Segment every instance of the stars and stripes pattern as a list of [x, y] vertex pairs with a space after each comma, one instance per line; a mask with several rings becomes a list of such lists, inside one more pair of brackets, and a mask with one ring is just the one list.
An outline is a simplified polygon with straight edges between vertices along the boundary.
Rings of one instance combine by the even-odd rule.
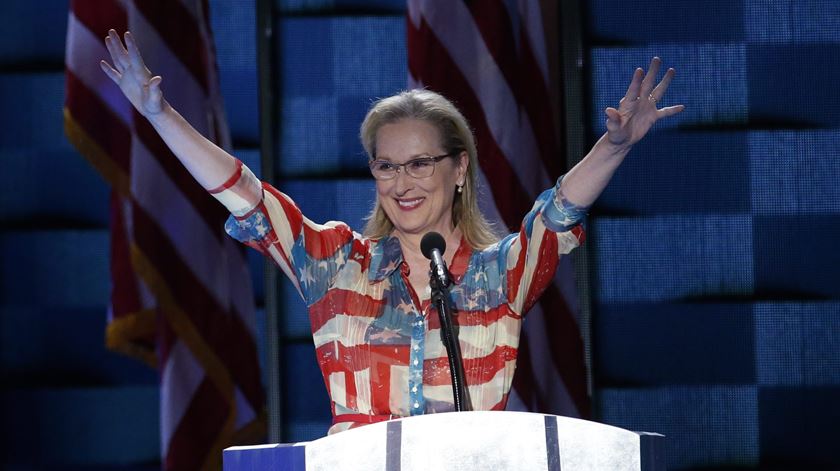
[[[239, 161], [234, 177], [211, 193], [233, 213], [225, 226], [231, 236], [256, 249], [274, 261], [290, 279], [308, 306], [316, 354], [332, 403], [333, 424], [330, 433], [390, 418], [454, 410], [450, 372], [445, 348], [440, 339], [439, 319], [426, 293], [416, 293], [410, 285], [408, 264], [404, 262], [399, 239], [390, 236], [380, 239], [366, 239], [341, 222], [318, 224], [306, 218], [288, 196], [258, 179]], [[550, 283], [561, 257], [579, 245], [584, 235], [579, 225], [581, 212], [565, 204], [558, 184], [540, 195], [516, 232], [486, 250], [474, 250], [462, 239], [449, 267], [455, 281], [451, 294], [469, 394], [474, 410], [504, 410], [515, 371], [522, 318]]]
[[[476, 136], [483, 189], [493, 197], [481, 198], [485, 215], [511, 229], [515, 228], [537, 194], [561, 174], [565, 161], [563, 129], [559, 120], [562, 98], [552, 85], [560, 82], [552, 48], [557, 46], [556, 35], [558, 4], [552, 1], [528, 0], [489, 0], [480, 2], [431, 0], [408, 0], [407, 41], [410, 88], [428, 88], [449, 98], [462, 111], [473, 128]], [[587, 418], [590, 409], [582, 337], [578, 323], [572, 266], [567, 258], [560, 265], [556, 277], [530, 315], [522, 338], [521, 355], [511, 403], [512, 408]]]
[[103, 41], [109, 29], [131, 30], [141, 47], [150, 69], [164, 77], [163, 87], [168, 101], [201, 133], [225, 148], [231, 148], [221, 103], [206, 1], [196, 0], [91, 1], [75, 0], [70, 5], [67, 36], [65, 126], [69, 139], [112, 186], [111, 251], [112, 295], [106, 341], [111, 348], [136, 355], [160, 369], [161, 403], [161, 455], [164, 469], [218, 469], [223, 447], [264, 438], [264, 399], [256, 347], [252, 286], [243, 250], [221, 230], [228, 213], [197, 184], [157, 135], [150, 123], [133, 109], [116, 85], [101, 72], [98, 61], [110, 58]]

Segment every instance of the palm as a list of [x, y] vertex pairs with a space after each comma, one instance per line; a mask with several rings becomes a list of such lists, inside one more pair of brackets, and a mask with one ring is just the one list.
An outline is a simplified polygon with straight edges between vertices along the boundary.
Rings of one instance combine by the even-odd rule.
[[161, 112], [164, 103], [160, 87], [161, 77], [152, 75], [146, 66], [130, 33], [125, 33], [125, 48], [116, 31], [110, 30], [105, 42], [113, 62], [113, 66], [105, 61], [101, 61], [101, 68], [119, 87], [132, 104], [142, 115], [147, 116]]
[[662, 98], [675, 73], [674, 69], [669, 69], [661, 81], [654, 88], [654, 82], [661, 62], [658, 57], [654, 57], [646, 75], [640, 67], [634, 73], [633, 78], [625, 96], [620, 100], [618, 109], [610, 107], [606, 109], [607, 121], [607, 135], [610, 142], [615, 145], [622, 146], [631, 146], [640, 140], [659, 119], [678, 113], [684, 109], [684, 105], [679, 105], [658, 109], [656, 105]]

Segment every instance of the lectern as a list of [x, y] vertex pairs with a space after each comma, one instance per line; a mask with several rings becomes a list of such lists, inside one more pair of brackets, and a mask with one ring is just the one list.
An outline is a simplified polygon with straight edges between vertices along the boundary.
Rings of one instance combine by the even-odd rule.
[[445, 470], [457, 471], [492, 470], [543, 470], [581, 471], [585, 470], [638, 471], [665, 471], [664, 435], [634, 432], [594, 422], [566, 417], [523, 412], [477, 411], [430, 414], [368, 425], [309, 442], [227, 448], [223, 453], [224, 471], [288, 470], [292, 471], [343, 470], [410, 471]]

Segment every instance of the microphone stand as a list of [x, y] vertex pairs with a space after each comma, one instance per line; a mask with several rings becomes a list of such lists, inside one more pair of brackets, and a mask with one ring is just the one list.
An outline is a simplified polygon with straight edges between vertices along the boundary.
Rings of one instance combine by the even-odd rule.
[[437, 309], [440, 320], [442, 341], [446, 349], [450, 368], [454, 403], [456, 411], [470, 411], [471, 407], [466, 388], [462, 359], [459, 343], [456, 339], [452, 321], [452, 312], [449, 294], [449, 284], [441, 282], [435, 274], [433, 267], [430, 281], [431, 293], [431, 300]]

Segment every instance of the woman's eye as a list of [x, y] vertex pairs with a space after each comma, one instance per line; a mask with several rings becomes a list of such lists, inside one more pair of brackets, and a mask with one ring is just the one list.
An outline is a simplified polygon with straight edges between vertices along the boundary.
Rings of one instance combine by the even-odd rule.
[[392, 164], [385, 162], [377, 162], [379, 163], [375, 163], [375, 169], [379, 171], [390, 171], [394, 168]]
[[432, 163], [431, 159], [424, 159], [420, 160], [416, 160], [409, 162], [409, 164], [412, 168], [417, 169], [421, 169], [426, 168], [431, 165], [432, 165]]

